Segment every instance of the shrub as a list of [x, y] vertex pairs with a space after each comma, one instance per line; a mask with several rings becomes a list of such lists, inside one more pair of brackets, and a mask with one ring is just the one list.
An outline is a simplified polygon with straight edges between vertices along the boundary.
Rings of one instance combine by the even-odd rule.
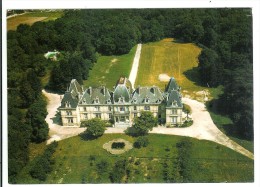
[[123, 149], [125, 147], [125, 143], [123, 142], [113, 142], [111, 148], [114, 149]]
[[147, 147], [149, 143], [149, 141], [147, 137], [141, 136], [142, 137], [138, 137], [134, 144], [135, 149], [136, 148]]
[[103, 135], [106, 129], [105, 125], [106, 125], [105, 121], [102, 120], [98, 118], [94, 118], [94, 119], [89, 120], [85, 123], [83, 124], [86, 124], [87, 128], [85, 132], [83, 134], [87, 135], [88, 136], [96, 138]]

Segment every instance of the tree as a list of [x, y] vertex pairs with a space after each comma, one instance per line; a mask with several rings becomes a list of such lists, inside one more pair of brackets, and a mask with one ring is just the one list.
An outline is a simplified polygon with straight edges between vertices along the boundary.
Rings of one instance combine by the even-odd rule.
[[104, 121], [99, 118], [95, 118], [87, 121], [87, 126], [86, 124], [87, 128], [86, 131], [83, 133], [85, 134], [95, 138], [99, 137], [103, 135], [106, 129], [105, 125], [106, 125], [105, 121]]
[[47, 177], [47, 174], [52, 171], [52, 169], [51, 165], [54, 163], [52, 159], [51, 158], [56, 149], [58, 145], [58, 143], [54, 141], [47, 147], [43, 154], [37, 157], [33, 160], [33, 164], [30, 170], [30, 174], [32, 177], [42, 181], [45, 181]]
[[127, 175], [126, 171], [127, 165], [127, 161], [125, 158], [124, 160], [120, 160], [116, 161], [116, 162], [110, 175], [110, 179], [112, 183], [119, 183], [123, 182], [123, 177]]
[[47, 114], [46, 105], [46, 101], [41, 98], [41, 97], [29, 107], [26, 117], [28, 124], [30, 124], [32, 128], [31, 140], [38, 143], [42, 142], [46, 140], [48, 136], [49, 129], [48, 125], [45, 120]]
[[217, 53], [213, 50], [208, 48], [204, 48], [206, 49], [203, 49], [199, 57], [199, 74], [200, 72], [202, 82], [211, 86], [217, 86], [218, 84], [218, 77], [220, 76], [217, 71], [218, 65], [217, 63], [218, 57]]
[[151, 131], [153, 127], [157, 126], [157, 121], [158, 121], [153, 115], [150, 111], [142, 111], [140, 117], [136, 117], [134, 120], [133, 128], [134, 128], [137, 133], [137, 134], [142, 135], [144, 135], [148, 133], [150, 129]]
[[192, 182], [192, 172], [191, 170], [192, 166], [192, 162], [190, 158], [192, 154], [192, 143], [191, 141], [187, 139], [184, 139], [182, 140], [176, 144], [176, 146], [178, 154], [178, 166], [180, 175], [183, 177], [183, 182]]
[[136, 148], [147, 147], [149, 143], [149, 141], [147, 137], [143, 136], [139, 137], [138, 137], [134, 144], [135, 149]]

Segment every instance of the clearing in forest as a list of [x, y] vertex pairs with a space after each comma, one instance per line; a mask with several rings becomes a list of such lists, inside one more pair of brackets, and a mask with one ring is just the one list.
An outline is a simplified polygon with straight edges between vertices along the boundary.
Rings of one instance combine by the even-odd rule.
[[185, 95], [193, 98], [196, 97], [203, 97], [199, 93], [203, 90], [208, 89], [211, 93], [218, 90], [198, 85], [199, 76], [198, 69], [197, 70], [198, 62], [198, 57], [202, 49], [191, 43], [179, 43], [173, 39], [169, 38], [160, 41], [151, 43], [143, 44], [142, 49], [136, 83], [135, 85], [145, 86], [150, 85], [154, 85], [159, 86], [163, 91], [168, 81], [166, 77], [174, 77], [183, 90]]
[[35, 23], [36, 22], [41, 21], [45, 21], [54, 20], [62, 16], [63, 14], [62, 10], [57, 12], [35, 12], [27, 13], [20, 15], [14, 16], [16, 17], [12, 17], [8, 19], [7, 20], [7, 30], [16, 30], [18, 26], [18, 25], [22, 24], [26, 24], [31, 25]]

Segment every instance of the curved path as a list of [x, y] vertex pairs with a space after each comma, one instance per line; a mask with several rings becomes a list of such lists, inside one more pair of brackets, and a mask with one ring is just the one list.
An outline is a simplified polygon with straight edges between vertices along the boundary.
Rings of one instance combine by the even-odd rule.
[[49, 134], [50, 138], [47, 140], [47, 144], [48, 144], [55, 140], [56, 141], [57, 141], [71, 137], [79, 134], [85, 130], [85, 128], [71, 127], [64, 127], [60, 125], [58, 120], [55, 119], [57, 119], [56, 115], [58, 110], [57, 110], [60, 105], [61, 101], [62, 95], [47, 92], [44, 90], [42, 90], [43, 95], [47, 98], [48, 102], [47, 106], [47, 110], [48, 114], [45, 119], [49, 126]]
[[135, 55], [132, 66], [131, 71], [129, 77], [129, 81], [131, 82], [133, 90], [134, 88], [134, 86], [138, 70], [140, 56], [141, 54], [141, 50], [142, 44], [138, 44], [137, 47]]
[[162, 127], [154, 128], [152, 132], [150, 133], [169, 134], [176, 135], [193, 137], [194, 138], [207, 140], [215, 142], [221, 144], [234, 150], [252, 159], [254, 159], [254, 155], [250, 152], [232, 140], [219, 130], [213, 122], [209, 113], [206, 109], [206, 107], [203, 103], [187, 98], [183, 98], [182, 101], [190, 106], [192, 111], [192, 117], [194, 122], [192, 126], [184, 128], [166, 128]]

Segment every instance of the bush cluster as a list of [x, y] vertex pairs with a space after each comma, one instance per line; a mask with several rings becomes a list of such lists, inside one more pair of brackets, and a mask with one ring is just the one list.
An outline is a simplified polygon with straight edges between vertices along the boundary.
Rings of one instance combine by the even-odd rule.
[[138, 137], [136, 141], [134, 143], [134, 147], [136, 148], [147, 147], [149, 143], [149, 141], [147, 137], [143, 136], [139, 137]]

